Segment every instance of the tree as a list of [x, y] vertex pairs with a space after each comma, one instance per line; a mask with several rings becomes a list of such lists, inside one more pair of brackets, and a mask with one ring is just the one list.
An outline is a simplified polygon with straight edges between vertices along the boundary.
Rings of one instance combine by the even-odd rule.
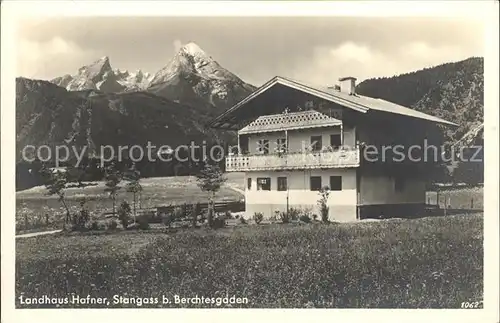
[[206, 161], [204, 166], [197, 175], [197, 179], [198, 185], [202, 191], [208, 192], [208, 223], [211, 228], [213, 224], [214, 204], [215, 198], [215, 194], [219, 191], [222, 185], [227, 179], [224, 175], [218, 164], [211, 164]]
[[141, 193], [143, 189], [141, 184], [140, 183], [140, 173], [136, 168], [136, 166], [134, 162], [131, 167], [125, 172], [124, 177], [125, 179], [129, 181], [129, 182], [126, 186], [127, 193], [128, 192], [132, 192], [133, 194], [133, 206], [134, 224], [136, 221], [136, 212], [137, 196]]
[[69, 209], [65, 201], [65, 194], [64, 190], [66, 186], [67, 180], [67, 174], [63, 172], [59, 171], [53, 171], [49, 168], [42, 166], [40, 172], [45, 182], [45, 186], [48, 191], [47, 195], [51, 196], [52, 195], [57, 195], [59, 201], [64, 207], [66, 211], [66, 218], [65, 222], [68, 223], [70, 222], [71, 218]]
[[106, 179], [105, 187], [106, 185], [105, 191], [109, 193], [109, 195], [113, 202], [113, 215], [117, 214], [116, 213], [115, 211], [116, 209], [116, 199], [117, 193], [121, 188], [119, 185], [122, 179], [122, 175], [120, 171], [119, 171], [114, 163], [111, 163], [105, 170], [105, 181]]

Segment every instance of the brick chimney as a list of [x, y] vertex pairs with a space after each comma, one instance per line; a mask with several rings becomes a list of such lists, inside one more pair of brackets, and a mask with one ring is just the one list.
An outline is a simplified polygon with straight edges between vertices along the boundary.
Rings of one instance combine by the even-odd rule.
[[357, 81], [357, 79], [353, 77], [341, 77], [343, 78], [339, 78], [340, 87], [340, 91], [344, 93], [346, 93], [350, 95], [355, 95], [356, 79]]

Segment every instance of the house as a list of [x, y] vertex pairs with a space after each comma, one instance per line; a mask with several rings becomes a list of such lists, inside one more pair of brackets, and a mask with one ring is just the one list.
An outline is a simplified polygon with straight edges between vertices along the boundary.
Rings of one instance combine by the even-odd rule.
[[432, 149], [422, 149], [432, 145], [439, 148], [443, 140], [441, 128], [456, 124], [387, 101], [355, 94], [356, 79], [352, 77], [339, 79], [339, 85], [331, 87], [317, 87], [279, 76], [273, 78], [237, 104], [211, 122], [212, 128], [238, 131], [238, 150], [226, 157], [226, 172], [245, 172], [245, 192], [246, 216], [252, 216], [256, 212], [262, 212], [266, 218], [278, 211], [284, 211], [290, 208], [307, 209], [319, 215], [318, 204], [319, 190], [327, 185], [330, 190], [329, 203], [329, 219], [335, 221], [349, 221], [366, 218], [397, 216], [409, 216], [421, 211], [425, 204], [426, 181], [437, 165], [439, 153]]

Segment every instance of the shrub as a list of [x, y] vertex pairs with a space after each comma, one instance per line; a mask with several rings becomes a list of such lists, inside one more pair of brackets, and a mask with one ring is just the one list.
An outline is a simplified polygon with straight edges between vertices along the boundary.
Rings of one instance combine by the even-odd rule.
[[184, 219], [188, 217], [187, 206], [187, 204], [185, 203], [181, 205], [180, 210], [180, 217], [178, 218]]
[[172, 223], [172, 215], [170, 214], [165, 214], [162, 219], [163, 224], [168, 227], [170, 228]]
[[80, 202], [80, 206], [81, 208], [79, 212], [74, 214], [73, 216], [73, 220], [72, 231], [84, 231], [91, 228], [86, 226], [89, 220], [90, 216], [90, 212], [86, 209], [85, 205], [86, 201], [84, 200]]
[[283, 212], [279, 212], [279, 217], [282, 223], [289, 223], [290, 221], [290, 213], [285, 211], [281, 211]]
[[322, 222], [326, 223], [330, 222], [328, 217], [329, 213], [328, 200], [330, 192], [329, 188], [327, 187], [323, 187], [319, 192], [320, 197], [318, 201], [320, 212]]
[[300, 209], [294, 208], [290, 208], [288, 212], [289, 214], [289, 219], [292, 221], [294, 221], [298, 220], [301, 215], [302, 211]]
[[242, 216], [240, 218], [240, 223], [243, 224], [247, 224], [247, 223], [246, 219]]
[[90, 222], [90, 227], [89, 229], [94, 231], [98, 231], [100, 228], [100, 227], [97, 221], [95, 220], [94, 220]]
[[120, 205], [118, 211], [118, 217], [123, 228], [126, 229], [129, 223], [130, 218], [131, 210], [129, 203], [127, 201], [123, 201]]
[[228, 210], [228, 211], [225, 212], [225, 218], [228, 219], [232, 219], [233, 217], [231, 213], [232, 212]]
[[138, 227], [138, 229], [142, 230], [146, 230], [150, 229], [150, 226], [147, 217], [141, 216], [137, 219]]
[[305, 223], [310, 223], [311, 221], [311, 219], [309, 215], [305, 214], [304, 214], [300, 216], [299, 219], [301, 221]]
[[263, 213], [259, 212], [255, 212], [253, 218], [256, 224], [260, 224], [262, 222], [263, 218], [264, 218]]
[[318, 217], [319, 216], [315, 213], [313, 213], [312, 216], [313, 220], [316, 221]]
[[182, 206], [178, 206], [174, 208], [172, 216], [172, 222], [183, 218], [185, 213], [185, 208]]
[[198, 222], [203, 223], [205, 222], [207, 218], [207, 214], [208, 210], [204, 210], [200, 213], [200, 217], [198, 221]]
[[225, 227], [225, 225], [226, 225], [224, 216], [217, 216], [217, 217], [213, 219], [212, 224], [212, 228], [217, 229]]
[[197, 221], [198, 217], [201, 213], [201, 206], [199, 202], [194, 205], [193, 204], [192, 213], [192, 223], [193, 227], [196, 227], [197, 225]]
[[113, 219], [107, 223], [107, 228], [105, 228], [109, 231], [113, 231], [117, 229], [118, 224], [116, 220]]

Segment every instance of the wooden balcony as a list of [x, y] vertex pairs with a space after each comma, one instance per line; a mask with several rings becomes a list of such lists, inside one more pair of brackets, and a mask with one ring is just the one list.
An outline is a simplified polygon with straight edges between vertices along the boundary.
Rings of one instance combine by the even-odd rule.
[[301, 152], [280, 154], [254, 155], [238, 155], [226, 157], [226, 171], [231, 172], [260, 171], [261, 170], [290, 170], [313, 169], [340, 168], [345, 168], [358, 167], [360, 163], [359, 149], [355, 149], [320, 152]]

